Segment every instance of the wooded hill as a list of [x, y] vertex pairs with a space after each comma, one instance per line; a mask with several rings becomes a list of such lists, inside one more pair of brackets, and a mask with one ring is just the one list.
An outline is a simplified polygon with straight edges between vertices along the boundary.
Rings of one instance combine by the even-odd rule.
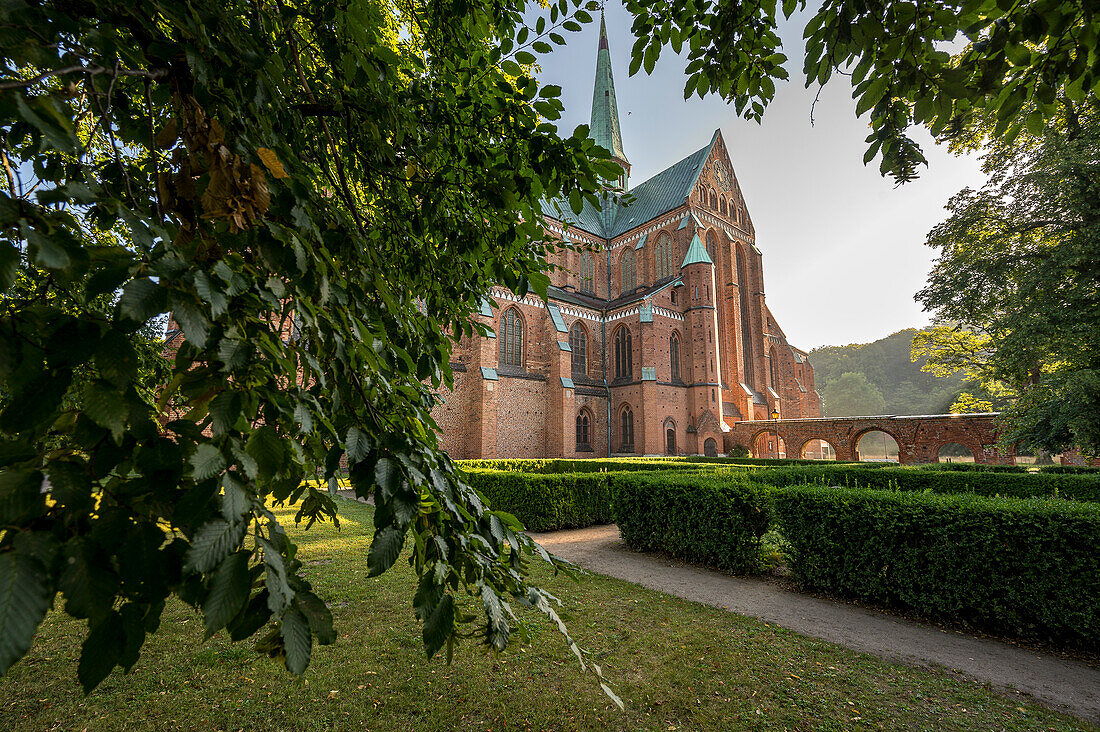
[[947, 413], [958, 394], [964, 390], [965, 377], [961, 374], [945, 377], [937, 377], [921, 371], [923, 359], [914, 363], [910, 358], [911, 341], [917, 329], [909, 328], [870, 343], [820, 347], [810, 352], [810, 359], [814, 368], [816, 385], [823, 398], [822, 409], [824, 416], [852, 416], [868, 414], [890, 414], [901, 415]]

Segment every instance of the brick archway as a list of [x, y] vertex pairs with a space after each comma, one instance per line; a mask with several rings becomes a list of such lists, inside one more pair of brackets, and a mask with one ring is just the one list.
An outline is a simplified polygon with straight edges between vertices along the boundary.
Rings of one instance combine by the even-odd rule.
[[998, 413], [956, 415], [886, 416], [765, 420], [748, 420], [734, 423], [726, 436], [726, 451], [730, 450], [735, 443], [750, 447], [762, 433], [777, 431], [787, 446], [798, 445], [800, 450], [809, 440], [818, 439], [830, 443], [839, 461], [855, 461], [858, 438], [871, 431], [881, 431], [889, 435], [898, 443], [900, 464], [937, 463], [940, 448], [945, 444], [955, 442], [966, 446], [974, 453], [975, 462], [987, 464], [1014, 464], [1015, 449], [1002, 453], [997, 448], [999, 432], [997, 427]]

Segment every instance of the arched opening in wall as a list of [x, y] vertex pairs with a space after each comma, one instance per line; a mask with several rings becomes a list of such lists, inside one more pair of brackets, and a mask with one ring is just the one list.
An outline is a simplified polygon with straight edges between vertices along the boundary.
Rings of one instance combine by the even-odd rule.
[[769, 357], [769, 381], [772, 390], [778, 394], [779, 388], [777, 374], [777, 364], [778, 358], [777, 351], [774, 346], [770, 348]]
[[586, 327], [579, 321], [576, 321], [570, 330], [569, 335], [569, 343], [571, 351], [571, 371], [574, 376], [582, 376], [587, 374], [587, 350], [588, 336]]
[[675, 264], [671, 236], [666, 232], [661, 232], [657, 240], [654, 250], [654, 264], [657, 281], [674, 274], [674, 268]]
[[681, 382], [680, 361], [680, 342], [677, 334], [673, 333], [670, 337], [669, 341], [670, 371], [670, 380], [674, 383]]
[[938, 454], [938, 462], [943, 463], [973, 463], [976, 461], [975, 456], [972, 450], [966, 446], [959, 443], [947, 443], [940, 447]]
[[594, 279], [594, 260], [591, 252], [586, 251], [582, 254], [581, 261], [580, 291], [591, 294], [595, 294]]
[[753, 351], [751, 325], [749, 284], [746, 276], [747, 272], [741, 247], [737, 245], [736, 252], [737, 284], [739, 292], [742, 345], [742, 355], [744, 367], [744, 373], [742, 377], [747, 385], [753, 386], [753, 375], [754, 371], [752, 355]]
[[634, 251], [628, 247], [623, 254], [621, 262], [621, 294], [626, 295], [633, 291], [636, 287], [635, 264], [635, 258]]
[[1018, 444], [1015, 447], [1014, 465], [1036, 465], [1038, 458], [1037, 451]]
[[767, 430], [758, 434], [751, 445], [751, 450], [753, 458], [787, 458], [786, 444], [781, 435], [775, 430]]
[[707, 438], [704, 442], [704, 455], [707, 457], [718, 457], [717, 443], [714, 438]]
[[614, 338], [615, 362], [615, 379], [632, 379], [632, 339], [630, 331], [626, 326], [622, 326], [616, 330]]
[[665, 443], [666, 454], [670, 456], [677, 456], [676, 426], [674, 421], [667, 419], [664, 424], [665, 436]]
[[899, 462], [899, 450], [896, 440], [888, 434], [879, 430], [871, 430], [861, 435], [856, 444], [857, 460], [872, 462]]
[[706, 250], [712, 262], [717, 268], [719, 264], [718, 255], [717, 238], [713, 230], [709, 230], [706, 235]]
[[523, 368], [524, 362], [524, 327], [522, 318], [517, 309], [513, 307], [506, 310], [501, 318], [500, 332], [498, 337], [500, 350], [499, 357], [500, 365], [504, 367]]
[[591, 452], [591, 432], [593, 423], [591, 414], [587, 408], [582, 408], [576, 418], [576, 450], [580, 452]]
[[621, 409], [619, 422], [620, 452], [625, 453], [634, 453], [634, 431], [633, 414], [630, 405], [624, 405]]
[[800, 455], [801, 459], [812, 460], [837, 460], [836, 451], [830, 443], [821, 439], [812, 439], [803, 444]]

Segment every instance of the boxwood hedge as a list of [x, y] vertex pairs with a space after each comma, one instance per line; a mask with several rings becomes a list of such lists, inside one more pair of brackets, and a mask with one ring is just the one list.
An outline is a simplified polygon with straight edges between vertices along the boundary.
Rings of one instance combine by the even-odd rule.
[[932, 470], [922, 467], [871, 468], [860, 465], [841, 465], [820, 464], [813, 466], [792, 466], [754, 472], [754, 480], [777, 486], [804, 484], [817, 484], [911, 491], [928, 491], [945, 494], [960, 493], [1024, 498], [1039, 497], [1059, 497], [1085, 501], [1100, 501], [1100, 474], [1050, 474], [1005, 472]]
[[485, 498], [492, 509], [508, 512], [517, 517], [528, 530], [540, 532], [569, 528], [576, 528], [612, 522], [611, 473], [571, 473], [541, 474], [488, 470], [466, 470], [470, 482]]
[[944, 495], [815, 486], [794, 486], [774, 490], [774, 513], [783, 535], [791, 547], [789, 562], [803, 586], [839, 595], [909, 609], [929, 616], [958, 619], [989, 630], [1093, 649], [1100, 648], [1100, 563], [1096, 560], [1100, 537], [1100, 505], [1047, 499], [994, 499], [968, 495]]
[[548, 459], [475, 459], [458, 461], [458, 466], [464, 470], [492, 470], [542, 474], [580, 473], [618, 471], [684, 470], [692, 467], [681, 461], [655, 458], [585, 459]]
[[639, 551], [661, 551], [686, 561], [703, 564], [734, 573], [750, 573], [757, 570], [760, 539], [767, 530], [771, 515], [766, 487], [749, 481], [745, 474], [721, 479], [702, 473], [691, 474], [669, 473], [654, 475], [624, 473], [613, 476], [614, 512], [621, 537], [628, 546]]

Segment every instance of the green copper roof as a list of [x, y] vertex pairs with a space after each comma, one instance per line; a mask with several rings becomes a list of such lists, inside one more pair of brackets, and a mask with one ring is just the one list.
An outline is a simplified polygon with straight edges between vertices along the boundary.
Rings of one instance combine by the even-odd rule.
[[599, 211], [586, 200], [580, 214], [573, 214], [567, 200], [562, 198], [541, 201], [543, 214], [580, 228], [605, 239], [610, 239], [636, 228], [685, 203], [717, 138], [717, 132], [709, 144], [632, 189], [629, 193], [632, 200], [628, 206], [619, 205], [609, 199], [604, 202], [604, 211]]
[[590, 132], [592, 139], [599, 145], [610, 151], [613, 156], [623, 161], [627, 161], [623, 147], [618, 114], [612, 68], [603, 13], [601, 11], [601, 23], [591, 115]]
[[714, 265], [712, 261], [700, 239], [698, 233], [695, 233], [681, 267], [682, 268], [692, 264], [702, 263]]

